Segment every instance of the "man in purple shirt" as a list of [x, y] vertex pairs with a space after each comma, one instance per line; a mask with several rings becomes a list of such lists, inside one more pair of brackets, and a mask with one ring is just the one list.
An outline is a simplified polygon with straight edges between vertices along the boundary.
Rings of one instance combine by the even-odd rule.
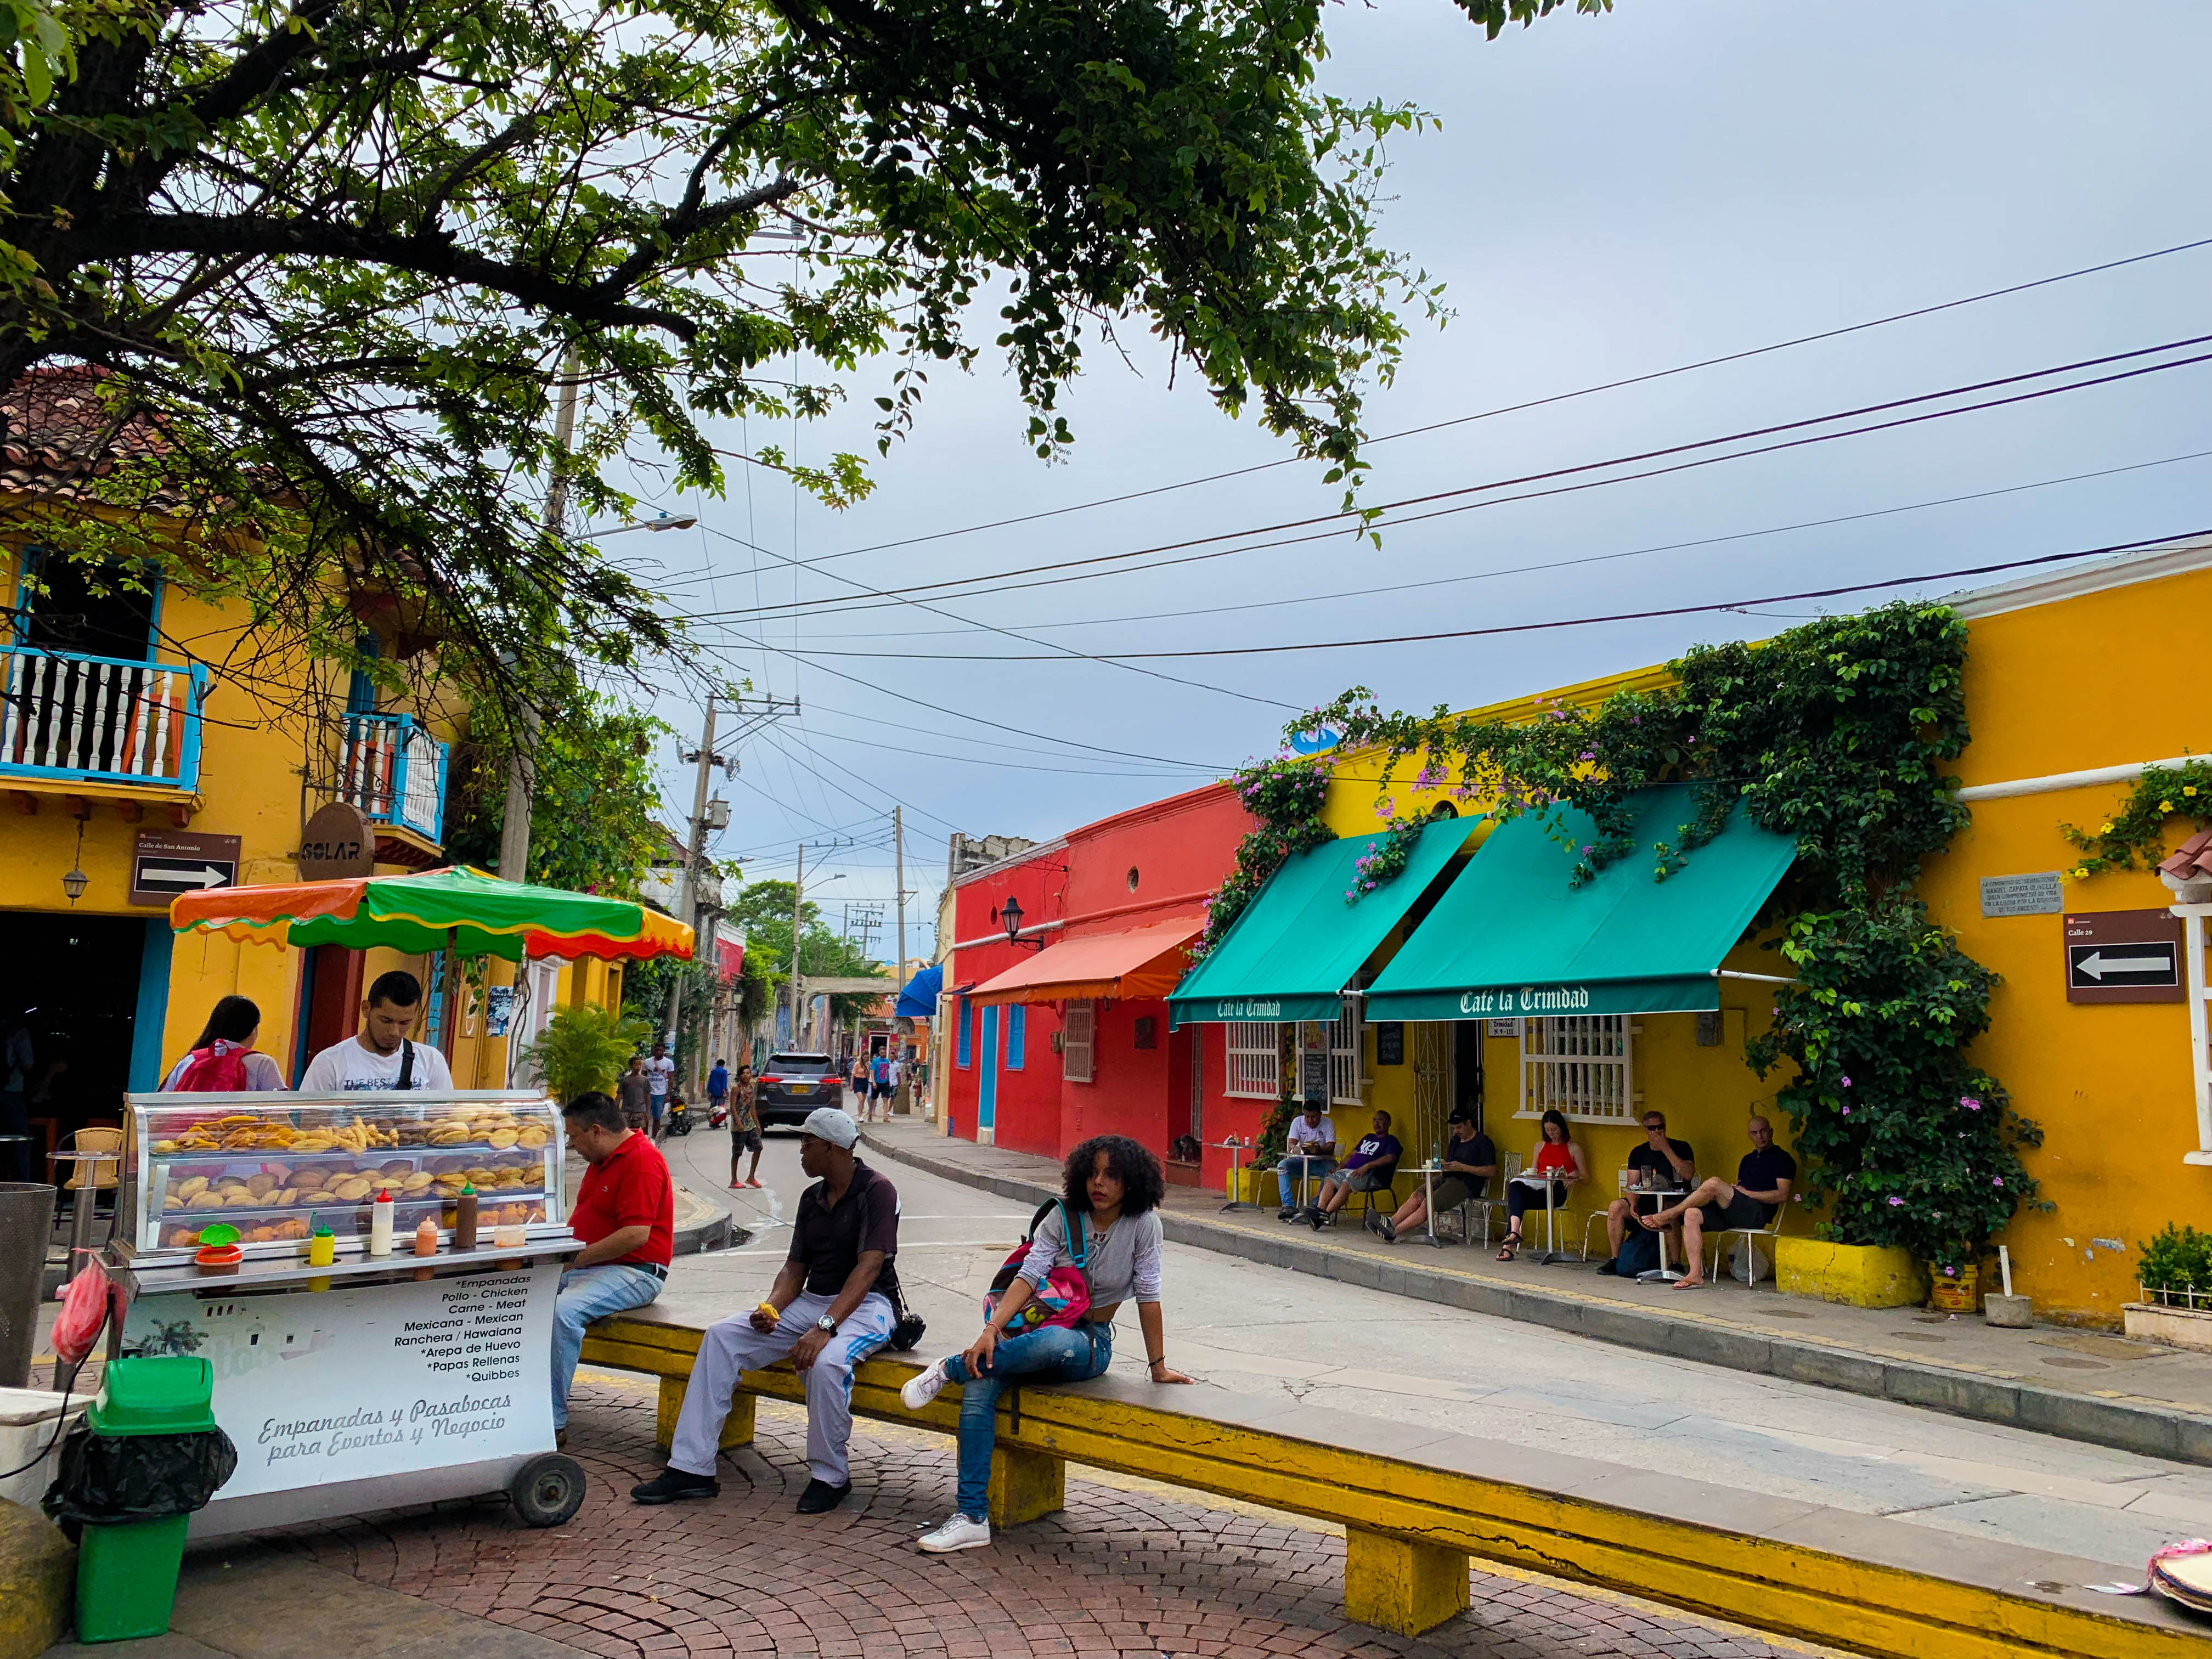
[[1390, 1188], [1402, 1150], [1400, 1141], [1389, 1133], [1390, 1113], [1379, 1109], [1374, 1114], [1371, 1132], [1362, 1139], [1340, 1166], [1323, 1180], [1314, 1206], [1306, 1214], [1310, 1224], [1317, 1231], [1346, 1204], [1352, 1192], [1370, 1193]]

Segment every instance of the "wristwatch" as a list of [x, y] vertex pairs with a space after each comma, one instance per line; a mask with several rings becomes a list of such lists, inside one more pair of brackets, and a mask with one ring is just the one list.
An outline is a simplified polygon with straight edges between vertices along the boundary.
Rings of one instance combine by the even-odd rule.
[[838, 1333], [839, 1325], [836, 1320], [824, 1314], [815, 1322], [815, 1328], [826, 1334], [834, 1335]]

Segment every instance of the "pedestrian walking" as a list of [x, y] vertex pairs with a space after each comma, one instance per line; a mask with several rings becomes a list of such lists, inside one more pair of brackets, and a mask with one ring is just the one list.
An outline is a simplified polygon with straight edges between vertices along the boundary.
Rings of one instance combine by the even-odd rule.
[[871, 1121], [875, 1119], [879, 1105], [884, 1118], [888, 1120], [890, 1088], [890, 1060], [879, 1050], [872, 1058], [869, 1064], [869, 1088], [866, 1115]]
[[674, 1061], [668, 1057], [666, 1043], [656, 1041], [643, 1067], [648, 1085], [649, 1132], [655, 1139], [659, 1137], [668, 1095], [675, 1069]]
[[617, 1079], [617, 1093], [628, 1127], [635, 1131], [648, 1132], [651, 1127], [650, 1100], [650, 1079], [644, 1070], [645, 1058], [641, 1054], [633, 1054], [626, 1071]]
[[564, 1443], [568, 1398], [586, 1326], [599, 1316], [647, 1304], [658, 1297], [672, 1257], [673, 1184], [665, 1158], [650, 1139], [629, 1127], [616, 1102], [602, 1091], [582, 1093], [562, 1108], [568, 1146], [587, 1164], [568, 1215], [570, 1231], [584, 1243], [562, 1274], [553, 1316], [551, 1397], [556, 1444]]
[[422, 987], [415, 975], [403, 970], [390, 970], [374, 981], [362, 1006], [362, 1025], [358, 1035], [325, 1048], [311, 1059], [298, 1085], [302, 1093], [398, 1090], [452, 1091], [453, 1085], [445, 1058], [435, 1047], [416, 1043], [410, 1036], [422, 1012]]
[[802, 1167], [815, 1181], [798, 1202], [788, 1256], [765, 1300], [748, 1315], [726, 1317], [707, 1328], [689, 1378], [667, 1466], [659, 1476], [631, 1489], [633, 1500], [647, 1505], [718, 1495], [718, 1443], [740, 1372], [766, 1368], [788, 1355], [804, 1382], [808, 1412], [807, 1455], [811, 1478], [796, 1506], [800, 1514], [818, 1514], [837, 1507], [851, 1492], [848, 1468], [852, 1370], [888, 1341], [896, 1322], [898, 1200], [894, 1187], [853, 1153], [859, 1133], [852, 1117], [833, 1106], [812, 1111], [803, 1124]]
[[852, 1063], [849, 1079], [854, 1096], [853, 1113], [855, 1117], [864, 1117], [872, 1085], [866, 1056], [856, 1055]]
[[717, 1121], [726, 1108], [729, 1088], [729, 1073], [723, 1060], [717, 1058], [713, 1064], [707, 1082], [707, 1091], [710, 1110], [710, 1122]]
[[[756, 1083], [750, 1065], [739, 1064], [730, 1097], [732, 1151], [730, 1188], [749, 1187], [758, 1189], [762, 1185], [757, 1174], [764, 1141], [757, 1109]], [[752, 1163], [745, 1179], [739, 1179], [738, 1166], [744, 1153], [750, 1150]]]
[[[907, 1382], [901, 1395], [909, 1410], [925, 1407], [950, 1381], [962, 1384], [957, 1510], [918, 1543], [925, 1553], [941, 1553], [986, 1547], [991, 1542], [988, 1492], [999, 1393], [1010, 1380], [1076, 1382], [1103, 1375], [1111, 1360], [1115, 1316], [1122, 1304], [1134, 1298], [1152, 1381], [1164, 1386], [1194, 1380], [1166, 1365], [1161, 1292], [1163, 1229], [1158, 1211], [1166, 1184], [1160, 1164], [1143, 1145], [1122, 1136], [1101, 1136], [1078, 1145], [1064, 1164], [1061, 1199], [1036, 1226], [1026, 1257], [992, 1310], [981, 1334], [964, 1352], [940, 1358]], [[1031, 1302], [1056, 1271], [1073, 1266], [1088, 1287], [1087, 1304], [1072, 1310], [1067, 1322], [1030, 1322]]]
[[281, 1092], [287, 1087], [276, 1060], [254, 1048], [261, 1018], [258, 1005], [246, 997], [234, 994], [222, 997], [215, 1004], [203, 1030], [188, 1052], [168, 1072], [160, 1087], [166, 1092]]

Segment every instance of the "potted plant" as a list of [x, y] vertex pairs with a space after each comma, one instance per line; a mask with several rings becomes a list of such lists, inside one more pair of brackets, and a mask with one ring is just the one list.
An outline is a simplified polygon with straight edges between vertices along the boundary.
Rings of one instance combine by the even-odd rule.
[[2184, 1347], [2212, 1350], [2212, 1237], [2193, 1227], [2168, 1224], [2161, 1232], [2142, 1245], [2136, 1267], [2141, 1300], [2124, 1306], [2124, 1319], [2126, 1334]]

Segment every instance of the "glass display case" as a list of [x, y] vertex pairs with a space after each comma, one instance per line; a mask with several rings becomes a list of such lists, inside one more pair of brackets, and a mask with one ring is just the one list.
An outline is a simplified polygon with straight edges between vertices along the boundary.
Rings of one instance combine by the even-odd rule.
[[128, 1097], [131, 1117], [122, 1204], [136, 1254], [143, 1256], [194, 1251], [204, 1229], [219, 1222], [232, 1226], [248, 1258], [295, 1255], [319, 1225], [331, 1228], [341, 1255], [356, 1253], [370, 1234], [374, 1200], [386, 1190], [394, 1200], [394, 1252], [405, 1254], [423, 1216], [436, 1216], [443, 1239], [450, 1240], [456, 1199], [465, 1184], [477, 1191], [479, 1227], [565, 1222], [564, 1140], [557, 1104], [533, 1091], [413, 1091], [321, 1094], [135, 1094]]

